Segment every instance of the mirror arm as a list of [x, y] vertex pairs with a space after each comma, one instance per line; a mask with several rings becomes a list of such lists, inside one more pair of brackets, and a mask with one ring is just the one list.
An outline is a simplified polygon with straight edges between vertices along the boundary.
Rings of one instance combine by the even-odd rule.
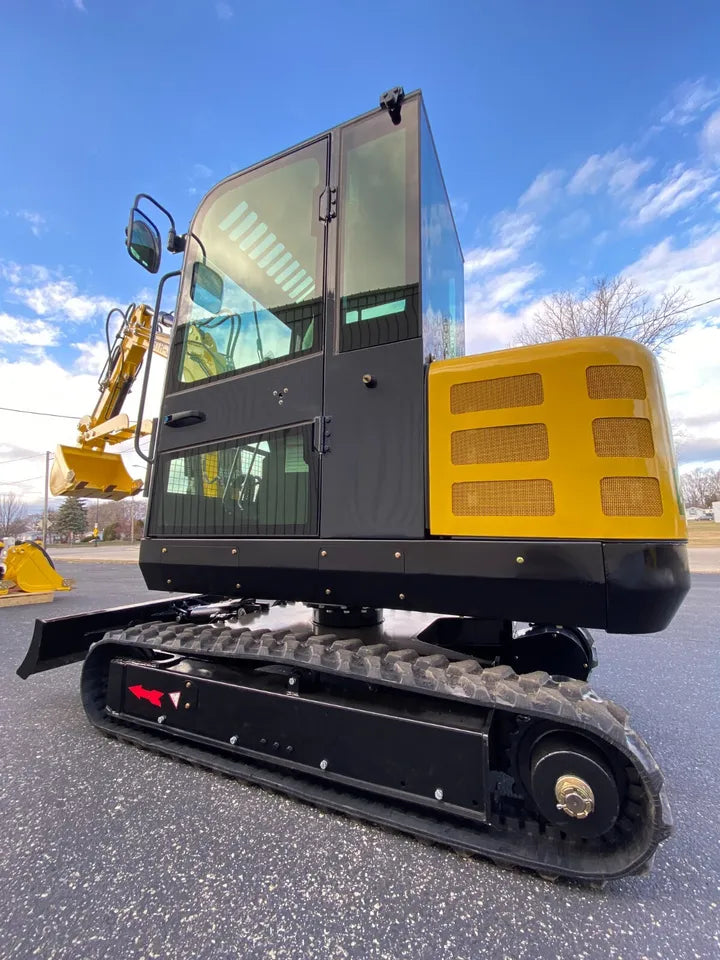
[[186, 235], [178, 235], [174, 219], [169, 211], [159, 203], [150, 195], [143, 193], [139, 193], [135, 198], [133, 206], [137, 208], [140, 200], [144, 199], [152, 204], [166, 216], [170, 224], [167, 241], [167, 248], [170, 253], [179, 253], [185, 251], [186, 241]]

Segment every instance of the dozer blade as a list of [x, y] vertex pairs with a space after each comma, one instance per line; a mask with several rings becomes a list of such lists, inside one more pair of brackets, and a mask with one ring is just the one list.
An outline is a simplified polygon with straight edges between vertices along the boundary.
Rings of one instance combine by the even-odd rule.
[[50, 490], [54, 496], [67, 496], [97, 498], [117, 501], [136, 494], [142, 489], [143, 484], [142, 480], [133, 480], [125, 468], [121, 455], [99, 451], [94, 449], [60, 445], [56, 449], [55, 458], [50, 475]]
[[53, 591], [69, 591], [73, 585], [58, 574], [45, 550], [37, 544], [29, 542], [9, 548], [6, 559], [6, 566], [5, 577], [7, 581], [12, 581], [20, 591], [30, 594], [37, 593], [45, 593]]

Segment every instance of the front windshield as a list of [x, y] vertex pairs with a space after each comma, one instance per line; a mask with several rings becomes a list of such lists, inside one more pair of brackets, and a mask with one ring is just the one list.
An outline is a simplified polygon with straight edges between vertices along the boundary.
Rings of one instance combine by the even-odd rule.
[[325, 186], [327, 142], [323, 140], [228, 180], [211, 192], [197, 212], [189, 235], [178, 317], [180, 328], [172, 366], [178, 387], [274, 364], [319, 350], [321, 336], [324, 242], [323, 225], [318, 216], [320, 196]]

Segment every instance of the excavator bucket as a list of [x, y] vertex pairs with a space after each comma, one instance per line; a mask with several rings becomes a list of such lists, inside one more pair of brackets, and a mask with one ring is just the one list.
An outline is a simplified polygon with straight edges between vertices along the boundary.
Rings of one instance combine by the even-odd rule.
[[35, 594], [70, 590], [73, 584], [59, 575], [46, 551], [38, 544], [27, 542], [9, 548], [5, 559], [4, 588], [6, 592], [16, 589], [24, 593]]
[[142, 488], [143, 480], [133, 480], [125, 468], [121, 455], [104, 452], [90, 448], [59, 445], [56, 449], [55, 457], [50, 476], [50, 490], [54, 496], [66, 496], [94, 498], [118, 501], [138, 493]]

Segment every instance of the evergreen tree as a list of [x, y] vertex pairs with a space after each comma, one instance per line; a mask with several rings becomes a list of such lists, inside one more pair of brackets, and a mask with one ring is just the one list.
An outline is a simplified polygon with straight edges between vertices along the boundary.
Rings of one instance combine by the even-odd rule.
[[54, 519], [53, 528], [65, 540], [72, 540], [75, 534], [82, 535], [86, 530], [87, 526], [86, 507], [84, 501], [71, 497], [67, 497], [58, 509]]

